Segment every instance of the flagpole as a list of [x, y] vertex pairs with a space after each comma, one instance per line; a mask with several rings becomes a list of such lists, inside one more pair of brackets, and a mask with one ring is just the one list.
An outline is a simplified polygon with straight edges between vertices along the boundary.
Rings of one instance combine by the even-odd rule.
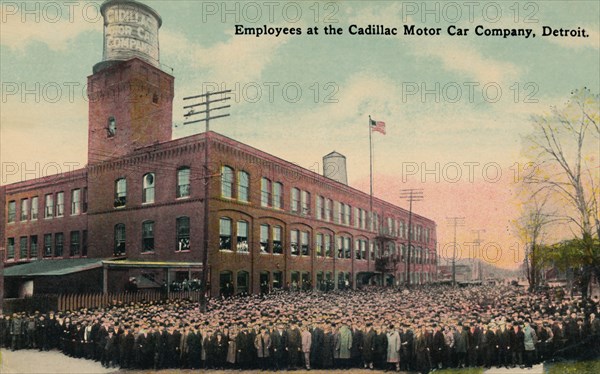
[[370, 220], [369, 224], [371, 225], [371, 229], [375, 228], [374, 227], [373, 224], [373, 162], [372, 139], [371, 116], [369, 115], [368, 127], [369, 131], [369, 135], [370, 155]]

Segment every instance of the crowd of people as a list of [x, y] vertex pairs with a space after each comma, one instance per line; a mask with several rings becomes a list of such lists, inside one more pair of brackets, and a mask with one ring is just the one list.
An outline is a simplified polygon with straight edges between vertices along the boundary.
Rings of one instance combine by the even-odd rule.
[[14, 314], [0, 318], [0, 346], [9, 349], [60, 349], [66, 355], [100, 361], [104, 366], [128, 369], [159, 369], [178, 368], [292, 370], [359, 368], [428, 372], [435, 369], [474, 366], [527, 366], [555, 358], [575, 358], [584, 353], [598, 356], [600, 341], [600, 320], [596, 318], [599, 306], [598, 299], [565, 298], [560, 300], [549, 294], [530, 294], [517, 287], [499, 285], [459, 288], [436, 286], [408, 290], [376, 289], [323, 292], [280, 292], [263, 295], [209, 300], [207, 312], [201, 312], [197, 303], [188, 300], [120, 305], [95, 310], [87, 309], [57, 313]]

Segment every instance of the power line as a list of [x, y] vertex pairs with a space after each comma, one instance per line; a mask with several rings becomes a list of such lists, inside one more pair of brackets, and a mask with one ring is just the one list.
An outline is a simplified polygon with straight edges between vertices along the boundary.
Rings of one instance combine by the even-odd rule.
[[401, 189], [400, 198], [405, 200], [409, 202], [409, 211], [408, 234], [408, 243], [406, 265], [406, 283], [407, 287], [410, 287], [410, 262], [412, 249], [412, 245], [411, 243], [413, 231], [412, 226], [412, 206], [413, 202], [423, 201], [424, 197], [423, 193], [423, 189], [413, 189]]
[[453, 216], [455, 217], [446, 217], [448, 225], [454, 226], [453, 254], [452, 259], [452, 282], [453, 286], [456, 286], [456, 249], [457, 243], [456, 239], [457, 231], [457, 227], [463, 227], [465, 224], [465, 217]]

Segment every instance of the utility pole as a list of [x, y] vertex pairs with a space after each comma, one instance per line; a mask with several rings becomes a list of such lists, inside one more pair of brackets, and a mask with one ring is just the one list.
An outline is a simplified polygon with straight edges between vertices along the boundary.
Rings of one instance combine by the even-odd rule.
[[452, 283], [453, 287], [456, 287], [456, 249], [457, 243], [456, 239], [457, 233], [457, 226], [463, 227], [465, 223], [465, 217], [460, 217], [454, 216], [456, 217], [448, 217], [446, 218], [449, 225], [453, 225], [454, 229], [453, 251], [452, 262]]
[[400, 198], [405, 200], [409, 202], [409, 211], [408, 234], [407, 256], [406, 261], [406, 286], [410, 288], [410, 262], [412, 249], [411, 248], [412, 244], [411, 243], [413, 230], [412, 229], [412, 203], [418, 201], [422, 201], [424, 197], [423, 194], [423, 189], [402, 189], [400, 194]]
[[[196, 115], [203, 114], [205, 118], [184, 122], [185, 125], [201, 122], [205, 122], [204, 167], [204, 173], [203, 177], [204, 187], [204, 206], [203, 229], [203, 247], [202, 270], [202, 279], [200, 301], [200, 312], [206, 312], [207, 308], [207, 301], [208, 265], [209, 239], [209, 197], [210, 189], [209, 182], [211, 177], [209, 167], [209, 141], [210, 121], [216, 119], [229, 116], [231, 114], [226, 114], [211, 116], [211, 112], [224, 109], [230, 108], [232, 105], [227, 105], [211, 108], [211, 104], [219, 102], [223, 102], [232, 99], [228, 96], [217, 99], [210, 99], [216, 95], [225, 95], [231, 92], [231, 90], [226, 90], [215, 92], [208, 92], [205, 94], [187, 97], [184, 98], [185, 101], [198, 99], [200, 101], [183, 107], [190, 110], [184, 116], [186, 119]], [[206, 110], [196, 111], [195, 108], [204, 106]]]
[[480, 247], [482, 241], [480, 235], [483, 231], [484, 234], [487, 231], [484, 229], [479, 229], [475, 230], [471, 230], [471, 232], [476, 234], [478, 238], [474, 241], [475, 245], [475, 251], [474, 255], [473, 264], [474, 266], [474, 259], [477, 258], [477, 272], [479, 280], [481, 281], [483, 280], [482, 273], [482, 268], [480, 260], [478, 254]]

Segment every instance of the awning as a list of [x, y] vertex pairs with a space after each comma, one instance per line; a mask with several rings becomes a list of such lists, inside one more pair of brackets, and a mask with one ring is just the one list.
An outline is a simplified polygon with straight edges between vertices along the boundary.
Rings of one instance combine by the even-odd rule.
[[4, 271], [4, 277], [29, 277], [52, 276], [60, 276], [94, 269], [102, 267], [102, 259], [95, 259], [79, 258], [81, 259], [45, 260], [39, 260], [24, 264], [17, 265], [5, 268]]
[[195, 269], [202, 268], [202, 262], [182, 262], [160, 261], [146, 261], [124, 260], [104, 260], [101, 264], [109, 268], [175, 268], [188, 269], [193, 268]]

